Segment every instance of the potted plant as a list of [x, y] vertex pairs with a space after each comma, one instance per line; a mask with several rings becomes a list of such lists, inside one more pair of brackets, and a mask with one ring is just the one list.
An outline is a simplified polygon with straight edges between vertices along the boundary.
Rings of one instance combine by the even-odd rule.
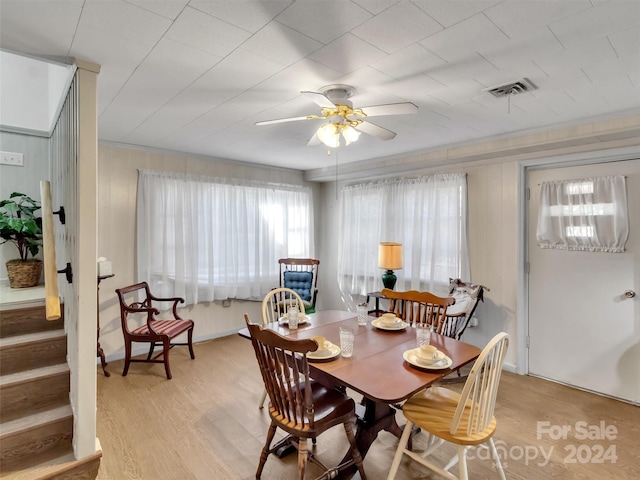
[[3, 240], [0, 244], [10, 242], [14, 244], [18, 250], [20, 258], [8, 261], [6, 265], [11, 288], [18, 288], [31, 287], [38, 284], [42, 271], [42, 261], [28, 256], [35, 257], [38, 253], [42, 244], [42, 218], [34, 213], [41, 208], [39, 202], [22, 193], [13, 192], [8, 199], [0, 201], [0, 236]]

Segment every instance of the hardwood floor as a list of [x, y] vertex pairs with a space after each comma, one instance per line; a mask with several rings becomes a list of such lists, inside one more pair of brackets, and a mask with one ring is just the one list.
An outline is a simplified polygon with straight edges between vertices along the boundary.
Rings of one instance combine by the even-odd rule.
[[[109, 363], [110, 378], [106, 378], [98, 367], [98, 392], [97, 433], [104, 451], [97, 480], [143, 479], [148, 480], [224, 480], [253, 478], [269, 423], [267, 411], [257, 407], [263, 388], [250, 342], [236, 335], [194, 345], [196, 360], [190, 360], [187, 348], [174, 348], [171, 352], [172, 380], [166, 380], [162, 364], [132, 364], [127, 377], [121, 377], [123, 361]], [[640, 478], [640, 457], [638, 443], [640, 436], [640, 408], [540, 379], [505, 373], [502, 378], [496, 410], [498, 429], [494, 438], [508, 479], [594, 479], [620, 480]], [[385, 480], [397, 443], [395, 437], [383, 431], [374, 443], [365, 459], [365, 469], [370, 480]], [[315, 448], [320, 459], [328, 465], [337, 463], [346, 451], [347, 443], [343, 429], [338, 426], [321, 435]], [[297, 471], [295, 454], [282, 459], [269, 456], [262, 479], [295, 479]], [[472, 479], [498, 479], [484, 450], [470, 452], [469, 470]], [[405, 458], [396, 478], [409, 480], [442, 478]], [[594, 435], [606, 432], [610, 438], [580, 439], [585, 426]], [[306, 478], [315, 478], [320, 472], [314, 465], [309, 465]], [[414, 440], [414, 449], [419, 450], [424, 443], [424, 432]], [[445, 461], [454, 450], [450, 446], [437, 456]], [[565, 438], [557, 438], [556, 432], [565, 428]], [[400, 411], [399, 424], [405, 423]], [[450, 388], [462, 388], [460, 383]]]

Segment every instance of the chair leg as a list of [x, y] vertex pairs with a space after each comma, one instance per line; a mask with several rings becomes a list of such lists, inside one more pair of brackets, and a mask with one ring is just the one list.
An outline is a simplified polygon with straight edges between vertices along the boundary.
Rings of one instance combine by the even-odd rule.
[[444, 471], [448, 471], [454, 466], [457, 464], [460, 458], [459, 452], [455, 454], [443, 468]]
[[150, 345], [149, 352], [147, 357], [147, 361], [151, 360], [153, 352], [155, 348], [155, 342], [152, 341]]
[[267, 393], [266, 389], [263, 389], [263, 391], [260, 402], [259, 403], [259, 407], [261, 410], [264, 406], [265, 400], [266, 402]]
[[172, 375], [171, 373], [169, 361], [170, 341], [168, 337], [167, 338], [163, 338], [163, 357], [166, 375], [168, 379], [172, 379]]
[[466, 447], [460, 444], [458, 447], [459, 471], [459, 476], [460, 480], [468, 480], [468, 472], [466, 458]]
[[188, 330], [188, 346], [190, 354], [191, 359], [195, 359], [195, 355], [193, 349], [192, 339], [193, 335], [193, 327]]
[[307, 453], [308, 445], [307, 438], [298, 438], [298, 462], [299, 480], [304, 480], [305, 471], [307, 462], [308, 452]]
[[122, 376], [126, 376], [128, 372], [130, 366], [131, 356], [132, 345], [130, 340], [125, 340], [125, 362], [123, 371]]
[[394, 480], [405, 449], [412, 431], [413, 424], [411, 421], [407, 420], [404, 430], [401, 437], [394, 457], [391, 466], [389, 473], [386, 480]]
[[256, 479], [259, 480], [261, 477], [262, 472], [268, 456], [269, 454], [270, 446], [275, 434], [277, 426], [272, 422], [269, 428], [265, 444], [261, 453], [259, 464], [256, 473]]
[[506, 480], [506, 479], [502, 465], [494, 443], [493, 438], [489, 439], [491, 454], [493, 458], [494, 464], [496, 468], [497, 469], [501, 480]]
[[352, 454], [354, 461], [359, 472], [362, 480], [367, 480], [363, 465], [363, 459], [357, 447], [356, 442], [352, 421], [344, 422], [344, 428], [348, 439], [351, 446]]

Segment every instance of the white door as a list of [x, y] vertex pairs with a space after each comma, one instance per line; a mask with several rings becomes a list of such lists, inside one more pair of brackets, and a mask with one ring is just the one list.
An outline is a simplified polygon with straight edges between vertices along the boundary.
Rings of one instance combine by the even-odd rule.
[[[640, 159], [608, 163], [530, 171], [528, 177], [530, 191], [528, 237], [529, 241], [528, 258], [530, 264], [529, 287], [529, 373], [539, 376], [635, 403], [640, 403]], [[536, 231], [540, 185], [543, 181], [574, 179], [623, 174], [626, 178], [630, 230], [625, 253], [582, 252], [539, 248], [536, 243]], [[625, 297], [625, 291], [637, 292], [634, 298]]]

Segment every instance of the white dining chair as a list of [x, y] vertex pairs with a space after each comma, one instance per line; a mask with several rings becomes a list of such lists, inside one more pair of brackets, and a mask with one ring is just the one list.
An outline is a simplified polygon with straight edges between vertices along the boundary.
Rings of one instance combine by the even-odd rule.
[[[287, 313], [289, 306], [298, 306], [298, 310], [304, 314], [305, 310], [304, 304], [302, 298], [294, 290], [286, 288], [274, 288], [264, 298], [262, 302], [262, 319], [264, 324], [276, 322]], [[264, 389], [259, 404], [259, 408], [263, 409], [267, 394], [266, 388]]]
[[[501, 479], [505, 480], [504, 472], [492, 437], [496, 428], [496, 420], [493, 414], [504, 356], [508, 346], [508, 334], [502, 332], [493, 337], [483, 350], [472, 367], [461, 394], [442, 387], [432, 387], [417, 394], [405, 402], [402, 409], [407, 421], [386, 480], [393, 480], [396, 476], [403, 454], [443, 476], [452, 479], [468, 480], [466, 452], [469, 447], [481, 445], [490, 449], [492, 459]], [[426, 458], [445, 442], [449, 442], [458, 446], [456, 455], [442, 468]], [[420, 454], [408, 449], [407, 444], [414, 425], [422, 429], [428, 436], [427, 448]], [[459, 462], [459, 478], [448, 471]]]

